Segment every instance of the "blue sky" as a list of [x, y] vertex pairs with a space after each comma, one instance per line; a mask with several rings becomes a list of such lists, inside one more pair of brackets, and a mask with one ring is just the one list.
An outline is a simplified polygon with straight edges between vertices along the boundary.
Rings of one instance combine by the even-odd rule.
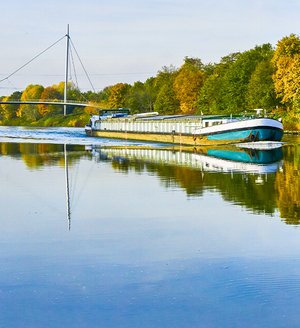
[[[84, 1], [72, 0], [44, 2], [33, 0], [29, 1], [11, 0], [1, 5], [0, 54], [0, 80], [6, 77], [66, 34], [66, 26], [70, 24], [70, 36], [96, 91], [100, 91], [106, 86], [112, 85], [120, 82], [133, 84], [137, 80], [144, 82], [149, 76], [155, 76], [161, 68], [172, 64], [178, 68], [182, 65], [185, 56], [200, 58], [204, 63], [219, 62], [220, 58], [234, 52], [247, 50], [264, 43], [270, 43], [274, 46], [283, 37], [292, 33], [298, 34], [300, 29], [299, 24], [300, 2], [292, 0], [283, 1], [259, 0], [255, 1], [247, 0], [196, 0], [130, 0], [126, 1], [116, 0], [107, 1], [88, 0]], [[0, 95], [8, 95], [17, 90], [23, 90], [28, 84], [41, 84], [45, 87], [64, 81], [65, 40], [63, 40], [9, 79], [0, 83]], [[92, 86], [86, 78], [79, 62], [75, 60], [76, 74], [79, 88], [83, 91], [92, 90]], [[76, 83], [74, 71], [70, 79]]]

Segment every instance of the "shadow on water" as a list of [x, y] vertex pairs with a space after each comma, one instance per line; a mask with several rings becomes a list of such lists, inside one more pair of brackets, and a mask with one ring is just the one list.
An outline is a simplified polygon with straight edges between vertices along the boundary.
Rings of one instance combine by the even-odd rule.
[[[273, 216], [277, 210], [286, 224], [299, 225], [300, 221], [300, 183], [299, 168], [300, 156], [299, 147], [291, 145], [271, 150], [240, 149], [228, 146], [224, 148], [207, 148], [175, 147], [171, 148], [115, 147], [110, 148], [79, 145], [67, 145], [69, 167], [78, 162], [83, 158], [88, 158], [92, 160], [109, 162], [116, 172], [124, 174], [131, 172], [139, 173], [144, 172], [151, 175], [157, 176], [164, 188], [179, 188], [184, 189], [188, 197], [201, 197], [206, 192], [212, 191], [220, 193], [225, 201], [241, 206], [254, 213]], [[64, 145], [28, 143], [0, 143], [0, 156], [9, 156], [14, 159], [21, 159], [29, 170], [38, 170], [44, 166], [59, 165], [63, 166], [65, 162]]]

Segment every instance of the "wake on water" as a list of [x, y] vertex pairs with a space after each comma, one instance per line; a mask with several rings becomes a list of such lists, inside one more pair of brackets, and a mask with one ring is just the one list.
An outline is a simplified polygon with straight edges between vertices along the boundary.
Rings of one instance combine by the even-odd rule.
[[136, 141], [131, 141], [114, 139], [89, 137], [86, 136], [84, 128], [51, 127], [12, 127], [0, 126], [0, 142], [45, 143], [61, 144], [84, 145], [113, 146], [142, 145], [146, 145], [157, 146], [158, 144]]

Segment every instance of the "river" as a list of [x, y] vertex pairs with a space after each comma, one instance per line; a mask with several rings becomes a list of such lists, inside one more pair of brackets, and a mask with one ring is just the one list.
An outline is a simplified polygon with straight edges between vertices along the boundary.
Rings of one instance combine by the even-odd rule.
[[298, 307], [300, 299], [300, 137], [284, 136], [284, 147], [270, 152], [227, 148], [220, 149], [169, 147], [167, 145], [85, 137], [83, 128], [36, 128], [0, 127], [0, 211], [0, 317], [1, 327], [132, 327], [298, 327], [300, 319]]

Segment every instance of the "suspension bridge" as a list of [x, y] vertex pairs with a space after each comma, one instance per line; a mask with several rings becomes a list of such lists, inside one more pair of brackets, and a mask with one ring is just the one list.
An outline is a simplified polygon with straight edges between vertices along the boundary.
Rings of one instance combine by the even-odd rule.
[[35, 99], [31, 100], [27, 100], [23, 101], [19, 100], [12, 100], [14, 99], [7, 101], [0, 101], [0, 104], [22, 105], [26, 104], [37, 105], [42, 105], [40, 104], [49, 105], [64, 105], [68, 106], [85, 107], [93, 107], [98, 109], [99, 105], [95, 103], [91, 103], [87, 101], [76, 101], [68, 100], [65, 102], [61, 100], [50, 100], [52, 99], [47, 100], [39, 101]]
[[[6, 101], [0, 101], [0, 104], [23, 105], [27, 104], [34, 105], [64, 105], [64, 115], [66, 115], [66, 110], [67, 106], [86, 107], [92, 107], [96, 108], [100, 106], [95, 103], [92, 103], [88, 101], [77, 101], [67, 100], [67, 90], [69, 71], [70, 42], [71, 40], [69, 34], [69, 25], [67, 25], [67, 31], [66, 35], [57, 41], [39, 54], [12, 73], [0, 81], [1, 82], [9, 79], [13, 75], [19, 71], [34, 60], [56, 44], [64, 38], [66, 37], [66, 49], [65, 72], [65, 77], [64, 96], [64, 100], [56, 100], [58, 99], [53, 100], [49, 99], [45, 100], [45, 99], [41, 100], [33, 99], [19, 100], [10, 99]], [[95, 93], [95, 90], [87, 73], [77, 52], [73, 44], [72, 44], [78, 58], [89, 81]]]

